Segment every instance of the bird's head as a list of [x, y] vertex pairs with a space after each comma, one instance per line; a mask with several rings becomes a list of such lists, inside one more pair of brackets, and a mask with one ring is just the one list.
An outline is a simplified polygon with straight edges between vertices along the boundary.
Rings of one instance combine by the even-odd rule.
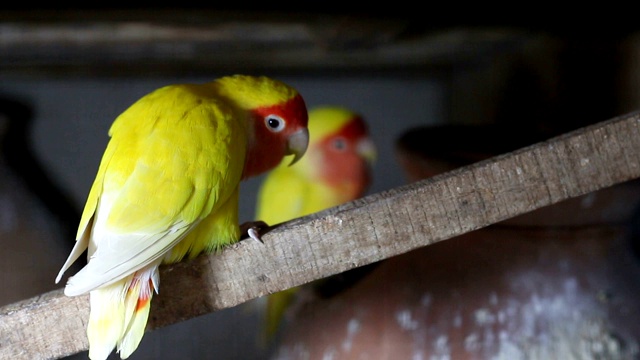
[[309, 144], [308, 118], [307, 108], [303, 98], [296, 89], [280, 81], [264, 76], [258, 77], [243, 75], [234, 75], [217, 80], [222, 84], [223, 91], [227, 91], [239, 107], [246, 110], [251, 114], [249, 128], [250, 138], [248, 151], [244, 169], [243, 178], [255, 176], [270, 170], [279, 164], [285, 156], [293, 155], [292, 164], [298, 161], [305, 153]]
[[372, 140], [366, 123], [361, 115], [342, 107], [330, 106], [320, 106], [309, 111], [309, 129], [311, 137], [308, 153], [301, 165], [308, 167], [307, 171], [315, 177], [322, 178], [324, 182], [338, 186], [357, 187], [358, 197], [367, 188], [371, 179], [371, 169], [376, 158], [376, 149]]

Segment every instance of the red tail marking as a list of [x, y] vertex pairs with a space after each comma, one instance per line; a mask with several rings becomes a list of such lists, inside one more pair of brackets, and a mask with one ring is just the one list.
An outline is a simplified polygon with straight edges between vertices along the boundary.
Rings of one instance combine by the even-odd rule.
[[[138, 294], [138, 298], [135, 311], [138, 311], [146, 306], [149, 302], [151, 298], [152, 291], [150, 290], [154, 287], [151, 279], [147, 279], [148, 284], [145, 286], [141, 284], [138, 286], [140, 286]], [[128, 289], [128, 293], [131, 294], [133, 289], [137, 287], [140, 281], [139, 277], [134, 277]]]

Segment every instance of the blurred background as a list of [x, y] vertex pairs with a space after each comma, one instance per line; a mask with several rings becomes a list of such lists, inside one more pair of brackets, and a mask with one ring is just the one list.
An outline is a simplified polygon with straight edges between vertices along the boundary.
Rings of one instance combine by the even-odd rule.
[[[417, 180], [402, 161], [405, 154], [398, 150], [404, 136], [438, 127], [484, 125], [497, 126], [490, 131], [417, 137], [427, 148], [429, 160], [446, 161], [435, 173], [515, 149], [585, 126], [636, 110], [640, 105], [640, 28], [622, 19], [604, 28], [583, 20], [568, 27], [562, 20], [525, 20], [515, 17], [446, 16], [405, 11], [317, 12], [256, 9], [162, 8], [34, 8], [18, 7], [0, 11], [0, 137], [3, 146], [0, 173], [1, 287], [0, 306], [57, 288], [53, 281], [73, 244], [77, 222], [108, 139], [107, 131], [115, 117], [141, 96], [163, 85], [187, 82], [202, 82], [233, 73], [268, 75], [289, 83], [299, 90], [309, 106], [339, 103], [363, 114], [379, 152], [369, 193], [376, 193]], [[261, 308], [258, 300], [147, 333], [132, 359], [185, 358], [252, 359], [267, 358], [274, 350], [259, 342]], [[260, 178], [254, 178], [242, 184], [240, 217], [242, 221], [252, 220]], [[638, 355], [638, 338], [627, 337], [624, 355]], [[468, 154], [460, 163], [450, 159], [449, 154]], [[631, 211], [620, 216], [631, 223]]]

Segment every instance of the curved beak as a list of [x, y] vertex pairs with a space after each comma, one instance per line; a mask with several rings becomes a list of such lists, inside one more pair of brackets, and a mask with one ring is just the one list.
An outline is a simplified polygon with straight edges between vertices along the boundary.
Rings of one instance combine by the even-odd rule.
[[356, 149], [357, 153], [365, 159], [369, 165], [373, 165], [376, 159], [377, 155], [376, 148], [372, 140], [368, 137], [361, 140], [357, 142]]
[[290, 166], [296, 163], [305, 153], [307, 149], [309, 142], [309, 132], [307, 128], [302, 128], [304, 129], [299, 130], [288, 137], [287, 144], [286, 155], [294, 155], [293, 159], [289, 165]]

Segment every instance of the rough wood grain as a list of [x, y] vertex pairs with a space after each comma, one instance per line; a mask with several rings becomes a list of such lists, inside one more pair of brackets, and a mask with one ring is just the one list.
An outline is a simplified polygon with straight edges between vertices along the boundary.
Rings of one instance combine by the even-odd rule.
[[[243, 241], [215, 255], [202, 256], [194, 260], [163, 268], [161, 278], [164, 291], [154, 299], [149, 329], [165, 326], [217, 310], [233, 306], [265, 294], [281, 290], [396, 255], [468, 232], [557, 202], [640, 177], [640, 114], [632, 113], [560, 136], [537, 144], [422, 181], [369, 196], [347, 204], [276, 226], [263, 237], [265, 245], [250, 241]], [[52, 359], [86, 350], [85, 322], [89, 312], [87, 295], [68, 299], [59, 290], [0, 309], [0, 359]]]
[[288, 73], [299, 71], [306, 75], [314, 71], [377, 72], [413, 71], [424, 74], [426, 68], [438, 68], [465, 61], [475, 61], [484, 54], [515, 45], [532, 37], [527, 31], [507, 30], [500, 28], [441, 29], [423, 28], [410, 19], [384, 16], [359, 16], [311, 12], [293, 13], [184, 9], [109, 11], [67, 11], [56, 9], [51, 11], [0, 12], [0, 74], [4, 76], [31, 76], [35, 74], [77, 76], [134, 76], [173, 73], [200, 73], [267, 72], [284, 71]]

